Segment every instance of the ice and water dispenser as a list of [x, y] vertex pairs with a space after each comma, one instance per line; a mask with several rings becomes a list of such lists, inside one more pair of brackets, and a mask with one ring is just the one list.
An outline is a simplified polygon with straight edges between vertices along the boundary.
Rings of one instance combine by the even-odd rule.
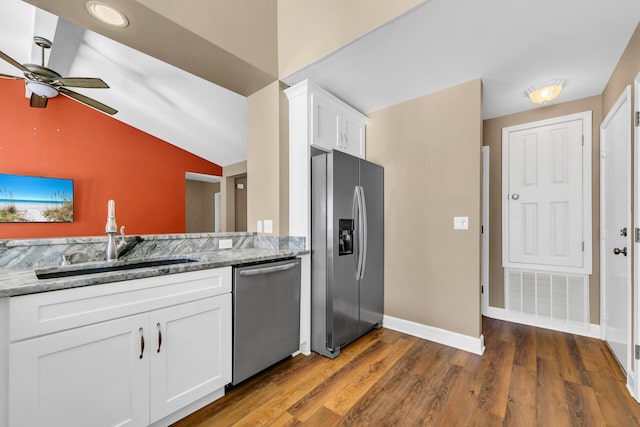
[[339, 219], [338, 244], [339, 242], [339, 256], [345, 255], [349, 255], [353, 254], [353, 233], [354, 229], [353, 224], [353, 219]]

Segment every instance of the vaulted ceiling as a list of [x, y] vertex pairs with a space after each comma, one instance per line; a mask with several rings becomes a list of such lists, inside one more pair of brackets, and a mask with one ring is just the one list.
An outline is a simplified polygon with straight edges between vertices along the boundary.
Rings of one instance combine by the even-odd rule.
[[[36, 48], [32, 41], [33, 34], [47, 37], [55, 42], [47, 64], [64, 75], [102, 77], [112, 88], [107, 90], [86, 90], [82, 92], [119, 110], [115, 118], [218, 164], [226, 165], [246, 159], [246, 96], [279, 78], [290, 85], [308, 77], [365, 113], [478, 78], [483, 80], [483, 108], [485, 119], [535, 108], [523, 94], [530, 85], [552, 79], [567, 79], [567, 86], [556, 103], [600, 94], [640, 20], [640, 2], [636, 0], [535, 0], [427, 0], [407, 13], [287, 76], [278, 75], [277, 29], [277, 0], [246, 0], [230, 3], [226, 0], [193, 0], [187, 4], [168, 0], [108, 0], [131, 18], [127, 31], [114, 30], [92, 19], [85, 9], [85, 0], [27, 0], [3, 0], [0, 4], [0, 49], [22, 63], [39, 63]], [[0, 73], [17, 74], [10, 65], [0, 61]], [[300, 16], [308, 20], [314, 16]]]

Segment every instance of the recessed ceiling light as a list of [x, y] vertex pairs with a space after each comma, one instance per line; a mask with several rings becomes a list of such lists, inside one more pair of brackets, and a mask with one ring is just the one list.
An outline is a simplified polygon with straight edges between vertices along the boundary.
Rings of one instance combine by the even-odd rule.
[[546, 103], [552, 101], [557, 98], [560, 93], [565, 86], [566, 82], [565, 80], [553, 80], [530, 87], [525, 93], [529, 98], [532, 102], [537, 104]]
[[86, 5], [87, 9], [91, 15], [102, 22], [115, 27], [123, 28], [128, 26], [129, 22], [126, 16], [121, 11], [110, 5], [101, 1], [93, 1], [87, 1]]

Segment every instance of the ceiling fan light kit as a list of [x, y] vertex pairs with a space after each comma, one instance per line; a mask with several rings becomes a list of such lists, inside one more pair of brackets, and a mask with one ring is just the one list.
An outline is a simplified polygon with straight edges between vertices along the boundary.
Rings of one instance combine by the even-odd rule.
[[101, 1], [97, 1], [91, 0], [86, 3], [86, 8], [93, 17], [108, 25], [120, 28], [124, 28], [128, 26], [129, 22], [127, 17], [119, 10], [113, 6]]
[[550, 102], [557, 98], [566, 84], [566, 80], [553, 80], [538, 84], [533, 86], [526, 90], [526, 94], [532, 103], [541, 104]]
[[48, 84], [35, 81], [27, 81], [26, 84], [29, 90], [33, 93], [39, 96], [49, 98], [53, 98], [59, 94], [58, 90]]
[[44, 66], [44, 50], [51, 48], [52, 44], [49, 40], [36, 36], [33, 41], [42, 48], [42, 65], [32, 64], [21, 64], [9, 56], [0, 51], [0, 58], [12, 65], [23, 73], [24, 77], [20, 77], [3, 74], [0, 74], [0, 78], [19, 80], [24, 80], [27, 88], [31, 91], [30, 106], [36, 108], [46, 108], [48, 99], [55, 97], [60, 94], [110, 115], [117, 113], [116, 110], [96, 100], [69, 89], [67, 87], [90, 88], [110, 88], [103, 80], [98, 78], [80, 77], [63, 77], [58, 73]]

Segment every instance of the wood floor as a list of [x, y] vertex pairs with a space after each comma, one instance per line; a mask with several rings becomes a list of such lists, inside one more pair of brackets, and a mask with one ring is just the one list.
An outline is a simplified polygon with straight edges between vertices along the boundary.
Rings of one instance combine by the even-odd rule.
[[640, 426], [640, 405], [631, 398], [626, 389], [624, 376], [605, 344], [598, 340], [485, 318], [483, 328], [486, 350], [482, 357], [386, 329], [374, 331], [343, 349], [339, 357], [333, 360], [316, 355], [291, 358], [229, 390], [226, 396], [175, 424], [176, 427], [269, 425], [274, 426], [304, 425], [311, 426], [501, 426]]

